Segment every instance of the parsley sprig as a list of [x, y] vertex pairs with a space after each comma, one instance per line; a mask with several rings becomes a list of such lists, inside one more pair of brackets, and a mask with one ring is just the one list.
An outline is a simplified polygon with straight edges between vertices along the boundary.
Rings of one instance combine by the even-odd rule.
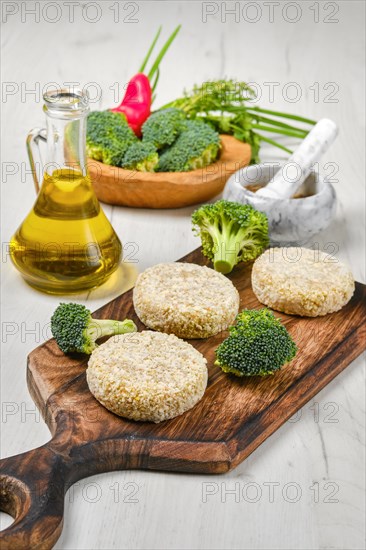
[[252, 103], [256, 96], [254, 90], [245, 82], [230, 79], [224, 80], [209, 81], [193, 87], [192, 92], [185, 91], [183, 97], [176, 99], [162, 108], [173, 107], [182, 109], [186, 114], [188, 118], [197, 118], [209, 123], [219, 132], [232, 135], [238, 139], [251, 145], [252, 153], [251, 163], [259, 162], [259, 150], [262, 141], [269, 143], [289, 153], [293, 152], [277, 141], [270, 138], [261, 132], [272, 133], [304, 139], [310, 130], [292, 124], [291, 120], [303, 124], [313, 126], [317, 121], [296, 115], [261, 108]]

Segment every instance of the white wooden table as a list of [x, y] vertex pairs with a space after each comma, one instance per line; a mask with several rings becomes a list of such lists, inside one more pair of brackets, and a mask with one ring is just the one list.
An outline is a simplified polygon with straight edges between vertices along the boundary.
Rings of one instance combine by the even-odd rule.
[[[2, 240], [5, 244], [28, 212], [35, 198], [25, 150], [25, 135], [32, 126], [43, 125], [41, 90], [46, 83], [88, 82], [90, 95], [103, 89], [103, 99], [95, 101], [94, 109], [113, 105], [113, 86], [117, 81], [123, 85], [137, 69], [158, 26], [163, 23], [165, 36], [181, 21], [183, 29], [163, 63], [156, 106], [180, 95], [184, 87], [213, 78], [232, 76], [255, 83], [261, 96], [260, 105], [318, 118], [325, 116], [335, 119], [340, 128], [339, 138], [321, 163], [321, 172], [333, 175], [339, 199], [338, 215], [329, 229], [308, 244], [318, 242], [321, 249], [336, 247], [337, 257], [350, 263], [356, 280], [365, 282], [364, 263], [365, 174], [363, 38], [364, 2], [283, 2], [275, 3], [237, 2], [236, 13], [230, 13], [234, 2], [124, 2], [74, 3], [74, 22], [67, 22], [73, 13], [69, 2], [39, 2], [39, 23], [29, 11], [37, 7], [35, 1], [3, 3], [2, 78], [4, 82], [2, 110]], [[65, 528], [56, 548], [75, 549], [194, 549], [267, 549], [362, 549], [364, 541], [364, 384], [363, 359], [359, 358], [235, 470], [223, 477], [126, 471], [96, 476], [77, 483], [66, 496]], [[25, 378], [27, 353], [48, 337], [47, 322], [60, 299], [38, 293], [27, 286], [10, 263], [3, 244], [2, 283], [2, 382], [1, 457], [9, 456], [39, 446], [48, 440], [49, 434], [28, 393]], [[128, 252], [136, 248], [135, 263], [129, 263], [109, 284], [78, 299], [93, 311], [132, 285], [136, 273], [157, 262], [176, 260], [199, 244], [190, 229], [191, 208], [163, 211], [104, 207]], [[263, 146], [262, 160], [285, 159], [278, 150]], [[3, 528], [10, 523], [8, 515], [0, 515]]]

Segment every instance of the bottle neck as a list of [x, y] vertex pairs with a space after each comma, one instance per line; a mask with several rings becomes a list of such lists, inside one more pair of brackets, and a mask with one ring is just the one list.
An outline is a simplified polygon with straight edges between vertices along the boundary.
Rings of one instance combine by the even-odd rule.
[[48, 112], [46, 117], [47, 123], [47, 154], [45, 168], [45, 173], [51, 176], [57, 170], [62, 170], [75, 171], [83, 176], [87, 176], [86, 155], [86, 126], [87, 112], [80, 114], [74, 118], [64, 118], [54, 116]]

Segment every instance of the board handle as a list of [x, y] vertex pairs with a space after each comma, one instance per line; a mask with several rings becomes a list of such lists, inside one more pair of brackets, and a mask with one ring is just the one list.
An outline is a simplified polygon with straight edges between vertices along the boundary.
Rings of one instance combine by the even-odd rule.
[[0, 460], [0, 510], [7, 513], [13, 517], [15, 521], [7, 528], [0, 532], [0, 549], [5, 550], [47, 550], [53, 547], [62, 530], [66, 472], [66, 462], [62, 456], [48, 448], [47, 444], [36, 449], [11, 457]]

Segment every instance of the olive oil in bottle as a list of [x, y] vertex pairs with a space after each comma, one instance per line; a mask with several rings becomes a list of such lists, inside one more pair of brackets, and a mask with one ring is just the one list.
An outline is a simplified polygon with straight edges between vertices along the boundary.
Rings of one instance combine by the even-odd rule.
[[[85, 145], [85, 121], [88, 110], [88, 100], [83, 92], [71, 92], [67, 90], [56, 90], [44, 96], [47, 116], [47, 140], [48, 158], [44, 170], [43, 182], [34, 206], [13, 237], [10, 244], [11, 259], [26, 281], [32, 286], [47, 293], [58, 294], [75, 293], [98, 286], [107, 280], [119, 265], [122, 254], [122, 246], [110, 223], [106, 217], [96, 197], [86, 168]], [[31, 146], [43, 136], [38, 130], [31, 135], [29, 151], [31, 163], [37, 188], [35, 169]]]

